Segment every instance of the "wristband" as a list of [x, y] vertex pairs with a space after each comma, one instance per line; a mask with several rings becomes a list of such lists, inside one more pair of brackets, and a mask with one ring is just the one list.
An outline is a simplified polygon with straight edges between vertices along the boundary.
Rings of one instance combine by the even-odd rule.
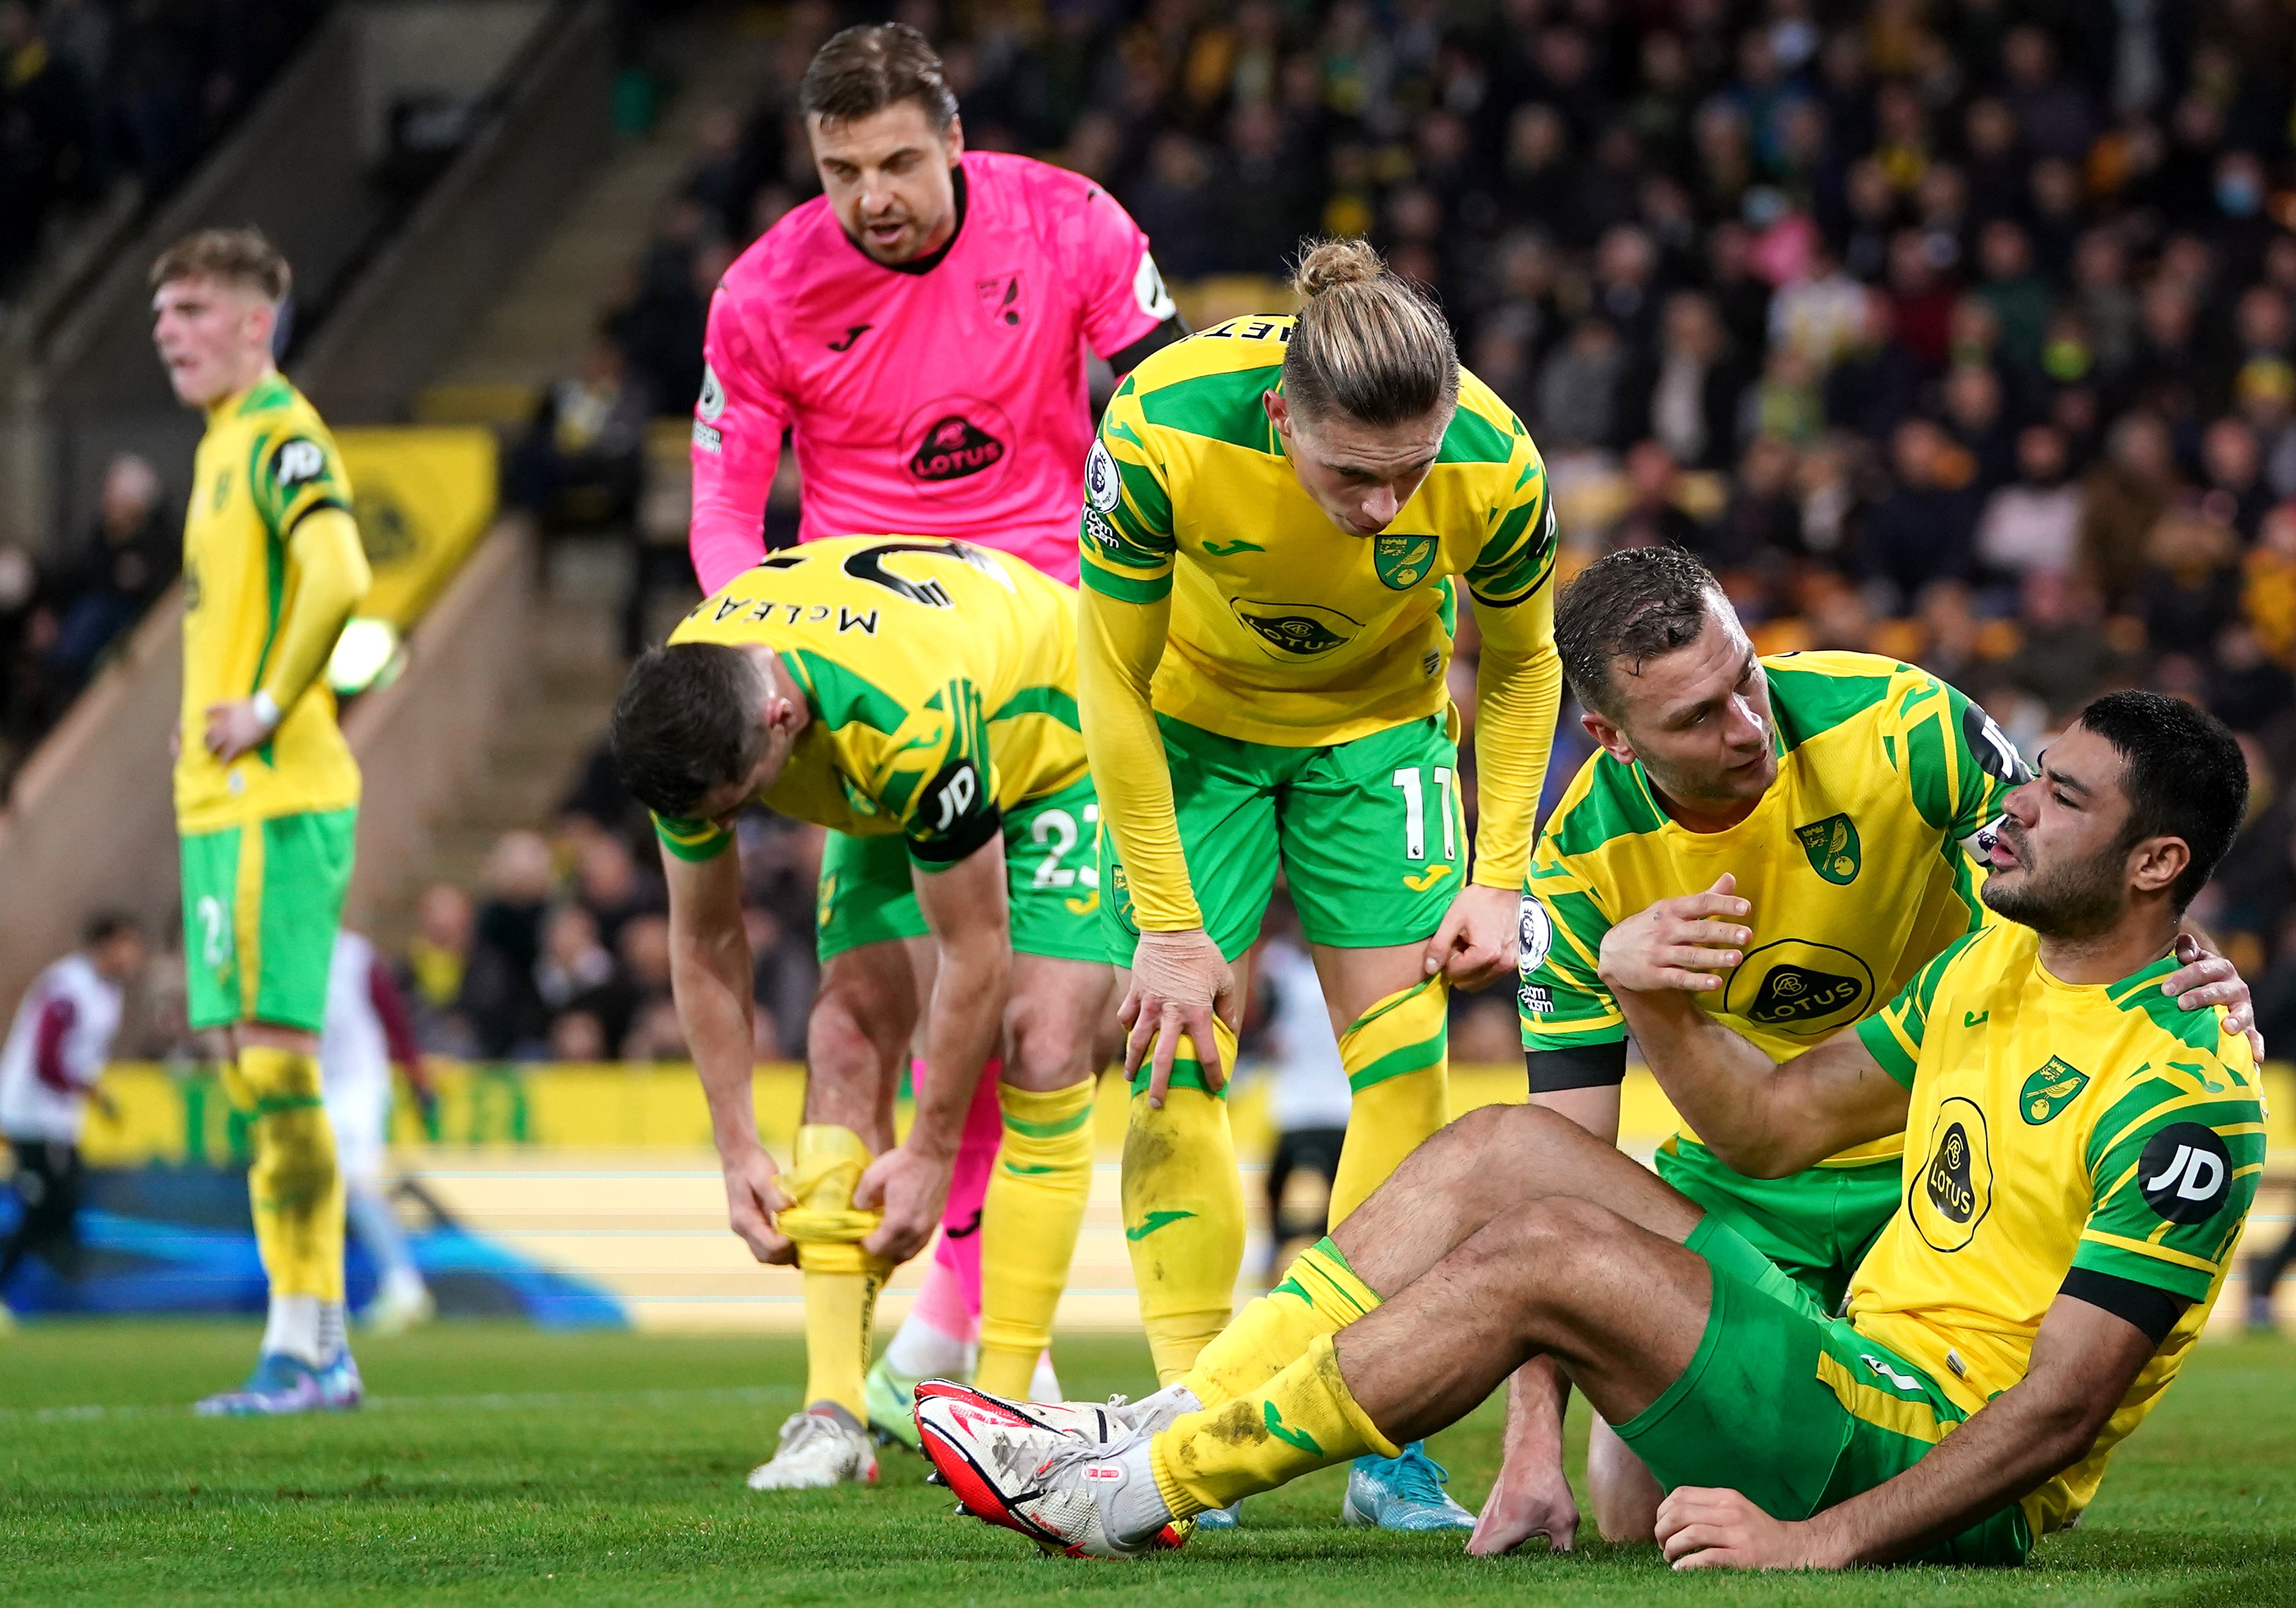
[[275, 699], [267, 690], [258, 690], [250, 700], [250, 707], [267, 731], [275, 730], [282, 719], [282, 711]]

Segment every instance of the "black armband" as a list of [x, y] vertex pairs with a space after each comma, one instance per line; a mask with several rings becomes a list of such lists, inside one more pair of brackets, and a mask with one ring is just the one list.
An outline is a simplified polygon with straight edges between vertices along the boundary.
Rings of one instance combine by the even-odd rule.
[[943, 870], [968, 857], [1002, 831], [1001, 811], [992, 801], [980, 809], [960, 819], [948, 831], [922, 841], [911, 837], [906, 843], [912, 864], [930, 873]]
[[2189, 1300], [2148, 1284], [2077, 1266], [2069, 1272], [2059, 1292], [2119, 1317], [2144, 1333], [2156, 1347], [2168, 1336], [2190, 1304]]
[[1111, 371], [1119, 379], [1155, 352], [1193, 333], [1183, 316], [1177, 312], [1139, 339], [1108, 357]]
[[1560, 1050], [1531, 1049], [1525, 1051], [1529, 1092], [1535, 1095], [1586, 1087], [1621, 1085], [1626, 1066], [1626, 1042], [1622, 1039]]

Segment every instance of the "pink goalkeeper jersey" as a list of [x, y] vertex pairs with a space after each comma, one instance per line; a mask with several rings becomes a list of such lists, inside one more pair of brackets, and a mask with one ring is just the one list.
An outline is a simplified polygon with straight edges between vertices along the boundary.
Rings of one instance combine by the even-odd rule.
[[824, 197], [797, 207], [744, 252], [719, 283], [708, 319], [705, 377], [693, 430], [693, 562], [706, 595], [763, 557], [762, 517], [785, 428], [791, 430], [804, 488], [800, 539], [875, 532], [955, 537], [1007, 551], [1073, 586], [1078, 577], [1077, 532], [1089, 434], [1086, 351], [1111, 357], [1150, 333], [1175, 311], [1140, 228], [1096, 183], [1021, 156], [967, 152], [960, 160], [958, 232], [939, 255], [900, 268], [878, 265], [845, 234]]

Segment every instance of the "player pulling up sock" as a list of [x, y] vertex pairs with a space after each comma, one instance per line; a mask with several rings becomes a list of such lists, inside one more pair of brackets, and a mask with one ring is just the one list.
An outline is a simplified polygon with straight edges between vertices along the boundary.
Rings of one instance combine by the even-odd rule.
[[[1326, 242], [1299, 267], [1300, 316], [1234, 319], [1150, 357], [1115, 393], [1086, 472], [1080, 676], [1086, 731], [1105, 812], [1102, 871], [1111, 961], [1129, 970], [1128, 1069], [1135, 1089], [1123, 1181], [1124, 1226], [1160, 1380], [1177, 1380], [1226, 1323], [1243, 1243], [1242, 1199], [1223, 1095], [1242, 989], [1231, 970], [1257, 936], [1280, 862], [1321, 977], [1355, 1102], [1330, 1209], [1338, 1223], [1447, 1119], [1447, 996], [1502, 977], [1515, 954], [1518, 893], [1561, 691], [1550, 621], [1554, 527], [1539, 454], [1505, 403], [1460, 365], [1443, 316], [1361, 243]], [[1471, 1524], [1416, 1450], [1361, 1464], [1349, 1484], [1349, 1518], [1406, 1530]], [[1480, 843], [1466, 832], [1447, 672], [1463, 579], [1481, 629], [1478, 726]]]
[[[984, 1202], [982, 1379], [1022, 1395], [1046, 1343], [1090, 1186], [1094, 1039], [1111, 993], [1089, 887], [1060, 862], [1085, 833], [1094, 800], [1073, 714], [1075, 594], [1010, 556], [947, 541], [851, 537], [807, 544], [742, 573], [634, 666], [611, 718], [611, 749], [632, 793], [656, 811], [668, 879], [676, 1005], [710, 1103], [734, 1227], [763, 1261], [796, 1261], [806, 1276], [808, 1407], [784, 1424], [777, 1454], [750, 1476], [754, 1489], [787, 1489], [874, 1478], [865, 1384], [873, 1302], [887, 1270], [922, 1248], [941, 1216], [954, 1160], [984, 1066], [999, 1060], [1003, 1142]], [[750, 982], [731, 821], [752, 800], [837, 830], [853, 848], [821, 890], [822, 946], [835, 965], [856, 935], [922, 924], [926, 937], [877, 945], [898, 970], [848, 972], [843, 990], [823, 984], [809, 1020], [807, 1102], [792, 1167], [782, 1175], [758, 1143], [751, 1102]], [[909, 1135], [896, 1147], [890, 1122], [895, 1085], [921, 1021], [927, 1064]]]
[[[953, 538], [1012, 553], [1072, 586], [1076, 574], [1074, 519], [1090, 432], [1085, 353], [1102, 354], [1119, 373], [1185, 333], [1138, 227], [1098, 184], [1029, 158], [970, 151], [940, 62], [915, 29], [890, 24], [849, 28], [822, 45], [800, 86], [808, 135], [824, 195], [793, 209], [739, 258], [712, 298], [693, 437], [692, 556], [704, 593], [716, 593], [763, 559], [762, 515], [786, 431], [805, 472], [803, 543], [872, 529]], [[832, 831], [823, 864], [822, 994], [816, 1021], [875, 1022], [895, 996], [913, 1016], [928, 936], [898, 841]], [[1089, 850], [1096, 820], [1090, 805], [1052, 817], [1029, 847], [1054, 902], [1097, 903]], [[854, 1031], [814, 1033], [809, 1045], [815, 1079], [877, 1087], [883, 1058], [906, 1051]], [[988, 1373], [1018, 1391], [1034, 1366], [999, 1307], [1007, 1284], [991, 1268], [985, 1292]], [[1080, 1128], [1046, 1135], [1074, 1113], [1010, 1109], [997, 1125], [1025, 1145], [1075, 1148]], [[1021, 1198], [1048, 1174], [1000, 1175]], [[1016, 1300], [1038, 1300], [1041, 1275], [1012, 1284]], [[1073, 727], [1072, 688], [1050, 695]], [[984, 1239], [995, 1240], [996, 1201], [985, 1198]], [[1025, 1165], [1070, 1167], [1067, 1154]]]

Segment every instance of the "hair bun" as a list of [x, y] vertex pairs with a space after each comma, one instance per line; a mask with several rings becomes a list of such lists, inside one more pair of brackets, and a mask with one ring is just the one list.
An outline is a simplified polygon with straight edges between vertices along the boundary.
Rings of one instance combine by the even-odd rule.
[[1374, 282], [1388, 272], [1387, 266], [1376, 249], [1359, 238], [1317, 240], [1302, 252], [1292, 277], [1292, 287], [1303, 299], [1310, 299], [1337, 287], [1353, 283]]

